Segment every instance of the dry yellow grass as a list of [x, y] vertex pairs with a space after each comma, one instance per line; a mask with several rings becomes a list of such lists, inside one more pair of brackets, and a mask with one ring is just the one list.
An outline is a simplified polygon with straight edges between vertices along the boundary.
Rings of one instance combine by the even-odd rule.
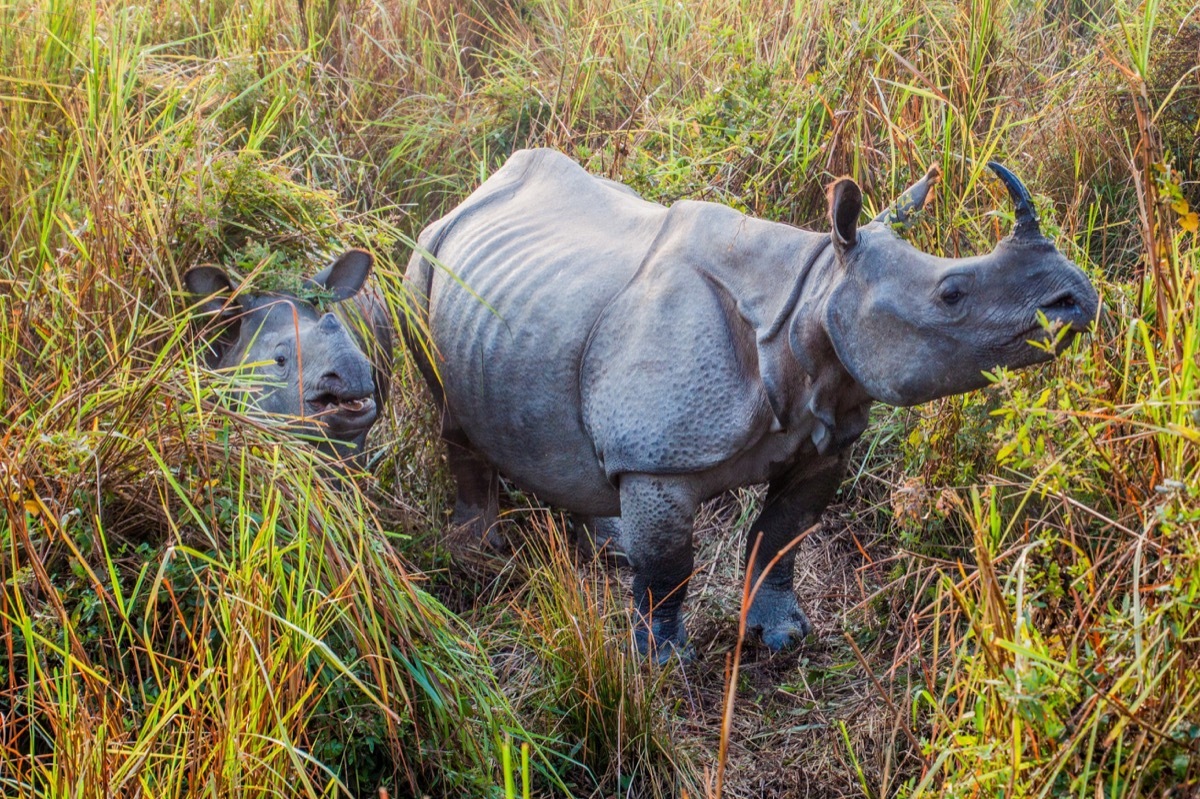
[[[6, 796], [375, 795], [504, 795], [522, 742], [532, 743], [532, 790], [539, 795], [712, 795], [723, 722], [730, 728], [724, 796], [1188, 796], [1200, 789], [1200, 498], [1197, 494], [1200, 409], [1196, 208], [1200, 206], [1200, 11], [1186, 0], [1021, 3], [582, 0], [578, 2], [390, 0], [161, 0], [151, 3], [0, 0], [0, 600], [0, 783]], [[958, 255], [987, 246], [1006, 229], [1002, 192], [982, 177], [981, 162], [999, 157], [1026, 178], [1059, 242], [1100, 284], [1107, 310], [1093, 336], [1051, 367], [915, 411], [879, 410], [840, 501], [803, 546], [798, 585], [818, 632], [804, 651], [772, 658], [748, 642], [728, 717], [725, 660], [737, 643], [739, 542], [757, 497], [750, 491], [713, 503], [702, 520], [690, 621], [701, 657], [693, 668], [655, 672], [628, 654], [621, 576], [573, 565], [564, 546], [532, 547], [517, 560], [468, 569], [442, 547], [447, 491], [427, 402], [407, 362], [398, 363], [394, 407], [376, 435], [373, 474], [346, 489], [309, 453], [228, 409], [189, 355], [179, 275], [203, 260], [242, 270], [302, 270], [343, 245], [370, 247], [397, 318], [405, 312], [397, 277], [412, 232], [466, 194], [515, 147], [550, 144], [655, 199], [712, 198], [775, 220], [822, 226], [826, 180], [853, 173], [877, 208], [932, 162], [947, 176], [913, 239], [927, 251]], [[513, 494], [512, 533], [539, 541], [561, 526]]]

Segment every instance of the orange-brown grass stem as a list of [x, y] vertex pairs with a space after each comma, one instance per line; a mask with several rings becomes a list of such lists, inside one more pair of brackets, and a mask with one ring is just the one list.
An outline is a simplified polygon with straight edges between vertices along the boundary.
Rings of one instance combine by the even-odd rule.
[[727, 669], [726, 687], [719, 744], [715, 794], [716, 799], [722, 796], [724, 778], [740, 662], [742, 647], [745, 639], [748, 611], [766, 576], [782, 557], [793, 549], [821, 525], [819, 521], [792, 539], [786, 546], [781, 548], [759, 575], [758, 579], [751, 585], [752, 565], [755, 561], [762, 538], [761, 531], [756, 537], [747, 561], [743, 586], [742, 607], [739, 616], [739, 627], [731, 664]]

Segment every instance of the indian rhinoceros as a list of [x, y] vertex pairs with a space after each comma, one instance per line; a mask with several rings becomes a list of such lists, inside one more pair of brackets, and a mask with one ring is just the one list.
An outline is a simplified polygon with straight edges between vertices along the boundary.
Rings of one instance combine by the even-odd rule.
[[[872, 401], [907, 406], [985, 386], [984, 369], [1025, 366], [1046, 360], [1094, 318], [1099, 300], [1088, 279], [1042, 235], [1028, 191], [1006, 168], [991, 164], [1015, 202], [1016, 229], [988, 255], [957, 259], [926, 256], [893, 230], [921, 206], [935, 174], [932, 170], [881, 216], [860, 227], [863, 197], [853, 179], [841, 178], [828, 188], [832, 232], [818, 233], [753, 218], [720, 204], [684, 200], [665, 208], [614, 182], [593, 176], [558, 151], [518, 151], [458, 207], [423, 230], [404, 279], [419, 311], [406, 337], [442, 412], [442, 433], [459, 493], [453, 521], [488, 532], [497, 515], [498, 472], [547, 503], [589, 517], [615, 535], [634, 571], [638, 646], [663, 658], [686, 643], [680, 612], [693, 567], [692, 520], [701, 501], [734, 487], [767, 482], [766, 498], [748, 537], [746, 560], [760, 534], [752, 578], [769, 568], [746, 619], [775, 651], [802, 640], [811, 629], [792, 589], [794, 550], [772, 561], [800, 531], [815, 523], [840, 484], [851, 444], [865, 430]], [[1050, 347], [1043, 319], [1068, 330]]]
[[[366, 437], [388, 397], [393, 350], [391, 321], [379, 293], [365, 286], [373, 265], [371, 254], [353, 248], [303, 283], [314, 296], [306, 299], [284, 292], [255, 292], [235, 289], [235, 283], [222, 268], [210, 265], [194, 267], [184, 274], [184, 286], [199, 301], [198, 309], [208, 329], [207, 366], [234, 373], [247, 387], [242, 393], [252, 410], [288, 421], [290, 429], [316, 439], [319, 448], [334, 456], [364, 465], [362, 455]], [[322, 300], [332, 305], [327, 311], [318, 306]]]

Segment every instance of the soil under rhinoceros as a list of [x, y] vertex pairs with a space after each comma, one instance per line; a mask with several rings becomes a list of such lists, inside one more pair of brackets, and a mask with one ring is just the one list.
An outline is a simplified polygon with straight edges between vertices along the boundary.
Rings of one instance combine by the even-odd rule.
[[[798, 545], [795, 586], [815, 631], [799, 649], [773, 654], [751, 634], [743, 645], [722, 796], [729, 797], [858, 797], [883, 787], [887, 796], [922, 773], [911, 724], [911, 698], [923, 679], [916, 656], [905, 649], [913, 639], [908, 594], [896, 586], [912, 583], [911, 565], [895, 558], [895, 543], [854, 519], [854, 505], [836, 504], [827, 510], [820, 526]], [[671, 708], [675, 745], [686, 753], [700, 780], [714, 780], [724, 711], [728, 663], [736, 645], [743, 584], [741, 566], [745, 536], [762, 490], [744, 489], [706, 503], [698, 516], [695, 535], [697, 573], [692, 579], [685, 616], [696, 658], [661, 684], [663, 708]], [[497, 609], [522, 599], [525, 572], [510, 556], [482, 551], [475, 540], [442, 525], [440, 569], [430, 584], [439, 598], [478, 629], [487, 648], [491, 631], [499, 628]], [[569, 522], [544, 510], [521, 510], [505, 515], [505, 536], [519, 549], [530, 536], [544, 536], [547, 527], [561, 529]], [[580, 578], [609, 579], [618, 595], [629, 598], [631, 571], [591, 560], [577, 565]], [[513, 675], [531, 655], [512, 652], [512, 636], [505, 633], [506, 670], [516, 686], [522, 681]]]

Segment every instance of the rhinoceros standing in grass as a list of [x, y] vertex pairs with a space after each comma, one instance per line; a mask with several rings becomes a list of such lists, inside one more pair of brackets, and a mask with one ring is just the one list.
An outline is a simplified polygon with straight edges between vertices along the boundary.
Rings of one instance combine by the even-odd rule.
[[293, 429], [317, 440], [319, 447], [338, 457], [361, 463], [366, 436], [388, 398], [393, 346], [390, 318], [379, 294], [365, 286], [373, 264], [372, 255], [360, 250], [350, 250], [305, 282], [306, 287], [332, 304], [329, 311], [322, 310], [316, 302], [287, 293], [235, 292], [234, 283], [223, 269], [209, 265], [192, 268], [184, 276], [184, 286], [196, 299], [204, 299], [197, 310], [206, 317], [210, 333], [208, 366], [223, 370], [238, 370], [249, 385], [245, 393], [249, 405], [256, 411], [288, 420]]
[[829, 186], [831, 233], [815, 233], [752, 218], [722, 205], [684, 200], [668, 208], [644, 200], [624, 186], [590, 175], [561, 153], [541, 150], [518, 152], [458, 207], [423, 231], [405, 277], [432, 341], [426, 350], [410, 330], [410, 344], [443, 414], [443, 435], [459, 490], [454, 520], [488, 532], [497, 515], [498, 471], [550, 504], [597, 519], [597, 528], [615, 535], [634, 570], [638, 646], [664, 657], [687, 640], [679, 614], [693, 566], [692, 528], [698, 504], [732, 487], [768, 482], [765, 506], [751, 528], [746, 557], [761, 534], [752, 576], [770, 567], [747, 615], [772, 650], [800, 641], [811, 629], [792, 588], [794, 554], [776, 557], [800, 531], [815, 523], [840, 484], [850, 444], [864, 431], [872, 401], [905, 406], [984, 386], [984, 369], [1027, 366], [1050, 358], [1053, 347], [1033, 347], [1049, 337], [1038, 316], [1069, 329], [1058, 345], [1086, 328], [1097, 310], [1097, 295], [1087, 278], [1041, 234], [1028, 192], [1010, 172], [992, 164], [1016, 203], [1016, 230], [987, 255], [955, 260], [929, 256], [909, 245], [891, 228], [922, 205], [934, 173], [930, 173], [873, 222], [859, 227], [863, 196], [847, 177]]

